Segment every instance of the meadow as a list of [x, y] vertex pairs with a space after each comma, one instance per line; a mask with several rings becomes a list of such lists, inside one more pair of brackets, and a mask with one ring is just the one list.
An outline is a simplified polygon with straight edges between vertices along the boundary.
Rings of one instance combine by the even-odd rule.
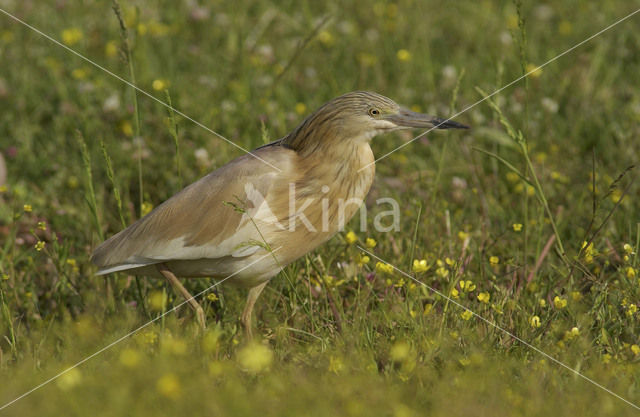
[[[514, 2], [493, 0], [445, 2], [407, 0], [363, 2], [270, 1], [234, 2], [120, 0], [117, 14], [109, 1], [0, 0], [0, 111], [0, 153], [6, 165], [6, 180], [0, 175], [0, 416], [71, 415], [172, 415], [357, 416], [632, 415], [640, 411], [640, 265], [640, 187], [637, 181], [640, 150], [640, 14], [635, 15], [536, 70], [540, 66], [634, 11], [637, 6], [623, 0]], [[325, 245], [289, 266], [271, 282], [255, 306], [255, 341], [247, 342], [238, 321], [247, 290], [221, 285], [199, 296], [208, 318], [208, 329], [202, 332], [188, 307], [164, 314], [182, 301], [164, 281], [126, 275], [97, 276], [88, 256], [97, 245], [193, 181], [244, 153], [202, 126], [249, 150], [285, 135], [317, 107], [332, 98], [352, 90], [374, 90], [412, 109], [469, 124], [470, 131], [432, 131], [377, 162], [375, 182], [369, 196], [367, 230], [362, 230], [358, 217]], [[399, 231], [378, 232], [371, 225], [384, 196], [401, 202]], [[404, 131], [374, 138], [372, 146], [377, 158], [412, 140], [421, 131]], [[185, 285], [194, 295], [209, 288], [213, 280], [185, 280]], [[5, 14], [10, 13], [57, 41], [60, 46]], [[483, 102], [476, 102], [524, 75], [528, 75]], [[62, 47], [61, 44], [101, 66], [102, 70]], [[187, 118], [160, 104], [169, 103]]]

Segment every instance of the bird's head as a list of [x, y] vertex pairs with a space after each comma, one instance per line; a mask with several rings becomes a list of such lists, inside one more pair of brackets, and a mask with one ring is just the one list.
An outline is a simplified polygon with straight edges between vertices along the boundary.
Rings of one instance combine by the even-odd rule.
[[467, 126], [448, 120], [411, 111], [400, 106], [392, 100], [377, 93], [360, 91], [356, 91], [338, 97], [326, 103], [311, 115], [286, 138], [285, 142], [293, 148], [306, 153], [311, 152], [324, 145], [335, 145], [339, 143], [358, 141], [367, 141], [379, 134], [401, 129], [418, 128], [436, 128], [440, 129], [457, 128], [467, 128]]

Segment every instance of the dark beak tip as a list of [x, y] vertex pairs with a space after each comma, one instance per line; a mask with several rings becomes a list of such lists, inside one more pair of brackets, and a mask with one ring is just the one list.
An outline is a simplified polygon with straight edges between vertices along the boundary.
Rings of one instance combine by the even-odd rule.
[[466, 125], [447, 119], [435, 119], [433, 122], [436, 128], [441, 129], [470, 129], [470, 127]]

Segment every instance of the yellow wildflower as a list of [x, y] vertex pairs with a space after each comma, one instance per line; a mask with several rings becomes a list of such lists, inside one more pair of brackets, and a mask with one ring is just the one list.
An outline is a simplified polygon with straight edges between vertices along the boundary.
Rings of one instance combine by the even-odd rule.
[[445, 263], [449, 266], [451, 267], [452, 266], [456, 263], [455, 262], [453, 259], [446, 257], [445, 258]]
[[540, 307], [544, 307], [542, 308], [546, 307], [546, 300], [544, 299], [540, 299], [539, 302]]
[[76, 68], [71, 72], [72, 77], [78, 80], [83, 80], [87, 77], [88, 73], [87, 69], [85, 68]]
[[408, 50], [404, 49], [400, 49], [397, 53], [397, 59], [404, 62], [411, 60], [411, 54]]
[[258, 373], [269, 368], [273, 360], [273, 352], [267, 346], [253, 342], [241, 350], [238, 354], [238, 359], [241, 366], [251, 373]]
[[153, 210], [153, 204], [152, 204], [148, 202], [144, 202], [142, 203], [141, 212], [141, 216], [145, 216]]
[[634, 268], [630, 266], [626, 268], [626, 274], [627, 278], [631, 279], [635, 277], [636, 276], [636, 272]]
[[67, 44], [67, 45], [71, 46], [77, 43], [82, 40], [83, 36], [82, 31], [76, 28], [70, 28], [62, 31], [62, 35], [61, 35], [63, 43]]
[[578, 328], [577, 327], [573, 327], [571, 330], [567, 331], [565, 331], [563, 339], [564, 341], [568, 341], [573, 339], [579, 335], [580, 333]]
[[45, 231], [47, 230], [47, 226], [45, 222], [43, 221], [39, 221], [37, 224], [37, 228], [41, 230]]
[[106, 43], [105, 48], [105, 55], [108, 57], [114, 57], [118, 52], [118, 46], [116, 41], [111, 40]]
[[460, 281], [459, 285], [461, 286], [459, 287], [467, 292], [471, 292], [475, 290], [476, 288], [476, 286], [472, 281], [468, 280], [466, 281]]
[[67, 186], [70, 188], [74, 189], [78, 187], [79, 183], [79, 181], [77, 177], [75, 176], [70, 176], [67, 181]]
[[366, 238], [365, 244], [367, 248], [371, 249], [375, 248], [375, 247], [377, 244], [376, 240], [372, 238], [368, 237], [369, 238]]
[[156, 386], [158, 392], [162, 395], [170, 399], [176, 399], [180, 396], [181, 392], [180, 382], [175, 374], [171, 373], [167, 373], [158, 380]]
[[535, 188], [533, 186], [529, 185], [527, 185], [526, 188], [526, 192], [528, 196], [532, 196], [535, 195]]
[[149, 297], [149, 303], [152, 310], [157, 311], [161, 311], [165, 309], [168, 300], [166, 299], [168, 298], [165, 292], [157, 290], [151, 293]]
[[76, 273], [79, 272], [79, 268], [75, 259], [71, 258], [70, 258], [66, 260], [66, 262], [72, 269], [72, 271]]
[[155, 79], [152, 83], [152, 88], [156, 91], [162, 91], [167, 89], [168, 87], [168, 81], [161, 79]]
[[56, 383], [60, 389], [66, 391], [71, 389], [77, 386], [82, 380], [82, 375], [80, 370], [76, 367], [70, 369], [64, 372], [56, 381]]
[[558, 309], [562, 309], [566, 307], [567, 305], [567, 300], [558, 296], [555, 296], [553, 302], [554, 302], [554, 306]]
[[436, 274], [439, 276], [443, 278], [446, 278], [449, 274], [449, 270], [444, 267], [439, 267], [438, 269], [437, 267]]
[[355, 233], [353, 231], [349, 231], [345, 236], [345, 238], [348, 244], [352, 244], [356, 242], [357, 241], [357, 237]]
[[542, 73], [542, 69], [540, 68], [536, 65], [532, 63], [529, 63], [526, 67], [526, 72], [531, 74], [529, 74], [531, 78], [536, 78], [540, 77]]
[[410, 346], [406, 342], [402, 341], [397, 341], [392, 347], [390, 351], [390, 356], [391, 360], [395, 362], [399, 362], [404, 360], [408, 358], [410, 354]]
[[453, 288], [450, 293], [451, 297], [455, 299], [459, 298], [459, 291], [455, 288]]
[[459, 239], [463, 241], [467, 239], [469, 237], [469, 233], [467, 233], [463, 231], [459, 231], [457, 236], [458, 236]]
[[626, 243], [623, 246], [624, 251], [628, 254], [632, 254], [633, 252], [633, 248], [630, 244]]
[[569, 183], [569, 179], [567, 176], [556, 171], [552, 171], [551, 174], [551, 178], [555, 181], [557, 181], [565, 184]]
[[490, 300], [490, 294], [487, 292], [481, 292], [477, 295], [477, 299], [481, 302], [487, 304]]
[[636, 345], [638, 344], [633, 344], [630, 348], [634, 355], [636, 355], [640, 354], [640, 346]]
[[537, 315], [535, 315], [531, 317], [530, 316], [529, 323], [532, 328], [538, 328], [541, 326], [541, 322], [539, 317]]
[[489, 261], [491, 265], [498, 265], [500, 261], [498, 256], [490, 256]]
[[120, 127], [121, 130], [125, 135], [130, 137], [133, 136], [133, 130], [132, 126], [130, 122], [125, 120], [121, 122]]
[[37, 251], [41, 251], [46, 245], [47, 244], [43, 241], [39, 241], [35, 244], [35, 248]]
[[588, 246], [586, 241], [584, 241], [582, 245], [582, 247], [584, 255], [585, 262], [588, 264], [593, 262], [593, 259], [596, 254], [597, 256], [597, 250], [594, 249], [593, 243], [589, 243]]
[[370, 257], [363, 253], [358, 256], [357, 263], [360, 266], [362, 266], [370, 261]]
[[547, 160], [548, 156], [545, 152], [537, 152], [534, 156], [535, 159], [537, 163], [542, 164]]
[[471, 364], [472, 363], [471, 359], [467, 358], [460, 358], [458, 361], [460, 364], [461, 365], [465, 367]]
[[426, 259], [419, 260], [414, 258], [413, 263], [413, 272], [419, 273], [422, 272], [426, 272], [430, 267], [427, 263]]
[[514, 223], [512, 226], [513, 230], [516, 232], [520, 232], [522, 230], [523, 226], [521, 223]]
[[433, 308], [433, 304], [429, 303], [428, 303], [424, 305], [423, 315], [427, 315], [431, 312]]
[[146, 34], [148, 30], [147, 25], [143, 23], [139, 23], [137, 26], [137, 30], [138, 34], [142, 36], [146, 35]]
[[610, 200], [611, 198], [612, 202], [617, 203], [622, 199], [622, 191], [618, 189], [614, 189], [611, 193], [610, 196]]
[[387, 263], [379, 262], [377, 262], [375, 267], [377, 272], [378, 271], [384, 273], [389, 273], [387, 274], [393, 273], [394, 269], [393, 266]]
[[514, 172], [510, 171], [508, 173], [507, 171], [506, 177], [507, 181], [514, 183], [516, 182], [520, 179], [519, 175]]
[[32, 212], [32, 206], [29, 204], [24, 204], [23, 207], [23, 209], [25, 213], [29, 213]]
[[303, 103], [302, 102], [298, 102], [295, 106], [295, 110], [297, 114], [302, 115], [304, 115], [305, 114], [307, 110], [307, 106]]
[[626, 315], [630, 317], [634, 315], [637, 311], [638, 309], [636, 305], [637, 304], [629, 304], [627, 307]]
[[335, 41], [333, 36], [330, 32], [326, 30], [322, 30], [322, 31], [318, 33], [318, 38], [320, 42], [326, 46], [330, 46], [334, 44], [334, 40]]
[[332, 356], [330, 356], [328, 370], [333, 373], [338, 374], [344, 369], [344, 365], [342, 359], [338, 357]]
[[141, 337], [144, 343], [148, 345], [154, 345], [157, 343], [158, 339], [158, 334], [155, 332], [150, 330], [143, 333], [142, 333]]
[[337, 279], [333, 276], [329, 275], [325, 275], [324, 274], [323, 279], [327, 287], [332, 288], [337, 287], [343, 284], [344, 284], [345, 280], [344, 279], [340, 280], [335, 280]]
[[141, 357], [140, 353], [136, 350], [131, 348], [124, 348], [119, 357], [120, 363], [124, 366], [128, 368], [133, 368], [137, 366], [140, 361]]
[[209, 300], [211, 302], [216, 302], [218, 300], [218, 296], [214, 293], [212, 292], [207, 295], [207, 300]]
[[579, 301], [581, 300], [583, 296], [582, 295], [579, 291], [574, 291], [570, 294], [573, 301]]
[[473, 315], [473, 314], [470, 310], [466, 310], [460, 314], [461, 318], [466, 321], [470, 319]]

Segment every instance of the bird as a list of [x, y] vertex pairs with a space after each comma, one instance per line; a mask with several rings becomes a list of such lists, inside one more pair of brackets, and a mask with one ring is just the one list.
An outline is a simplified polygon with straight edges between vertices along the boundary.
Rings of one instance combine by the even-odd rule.
[[252, 338], [252, 311], [257, 299], [269, 281], [286, 266], [324, 243], [341, 230], [363, 202], [373, 183], [375, 171], [375, 159], [370, 143], [375, 136], [397, 130], [414, 128], [463, 129], [469, 127], [453, 121], [414, 112], [377, 93], [364, 91], [354, 91], [330, 100], [302, 121], [295, 129], [285, 136], [234, 159], [178, 192], [146, 215], [99, 245], [92, 254], [91, 260], [98, 268], [98, 276], [125, 270], [135, 275], [164, 278], [191, 304], [201, 328], [206, 328], [206, 319], [202, 308], [176, 277], [226, 279], [229, 283], [249, 289], [246, 303], [240, 319], [247, 338]]

